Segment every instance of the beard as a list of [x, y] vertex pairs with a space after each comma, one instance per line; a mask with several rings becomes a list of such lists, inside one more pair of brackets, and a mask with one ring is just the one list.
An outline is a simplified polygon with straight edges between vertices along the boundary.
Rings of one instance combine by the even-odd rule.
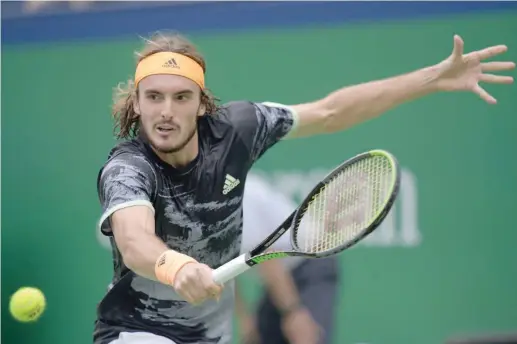
[[197, 125], [195, 125], [185, 138], [181, 141], [171, 146], [167, 147], [160, 147], [160, 145], [154, 143], [153, 140], [150, 140], [150, 144], [152, 145], [154, 149], [161, 153], [168, 154], [175, 153], [181, 151], [192, 139], [196, 133], [197, 131]]
[[163, 144], [159, 144], [151, 137], [154, 135], [149, 135], [143, 127], [144, 126], [140, 125], [139, 136], [143, 139], [149, 144], [151, 145], [154, 150], [160, 153], [167, 154], [176, 153], [182, 150], [192, 139], [195, 135], [197, 131], [197, 122], [188, 133], [188, 135], [182, 140], [172, 145], [167, 145], [165, 148]]

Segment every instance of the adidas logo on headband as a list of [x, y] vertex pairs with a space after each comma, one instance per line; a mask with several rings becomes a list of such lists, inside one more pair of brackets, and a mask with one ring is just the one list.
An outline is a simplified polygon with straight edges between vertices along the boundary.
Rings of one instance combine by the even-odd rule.
[[160, 52], [151, 55], [141, 60], [137, 65], [135, 72], [134, 84], [136, 88], [140, 81], [147, 76], [158, 74], [166, 74], [182, 76], [193, 81], [203, 90], [205, 86], [204, 79], [204, 71], [202, 66], [193, 59], [181, 54], [172, 52]]
[[172, 58], [170, 59], [162, 65], [162, 67], [169, 68], [179, 68], [179, 67], [174, 58]]

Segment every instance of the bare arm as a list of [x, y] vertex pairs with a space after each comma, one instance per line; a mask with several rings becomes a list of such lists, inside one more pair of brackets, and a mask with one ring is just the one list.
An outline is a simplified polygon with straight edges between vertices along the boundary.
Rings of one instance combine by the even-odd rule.
[[[259, 264], [259, 271], [266, 287], [276, 308], [282, 313], [286, 313], [292, 310], [297, 309], [300, 304], [300, 300], [296, 286], [290, 274], [280, 262], [273, 260]], [[239, 283], [236, 283], [235, 300], [235, 309], [239, 319], [250, 318], [249, 312], [240, 292]]]
[[237, 278], [235, 286], [235, 309], [237, 316], [237, 323], [239, 326], [239, 330], [240, 338], [239, 342], [247, 344], [256, 344], [260, 343], [259, 336], [255, 319], [254, 315], [249, 311], [245, 301], [242, 296], [240, 292], [240, 282]]
[[125, 265], [134, 272], [149, 279], [172, 285], [176, 274], [188, 261], [195, 261], [190, 257], [169, 249], [165, 243], [155, 235], [154, 207], [151, 201], [157, 191], [156, 176], [150, 164], [143, 155], [123, 152], [109, 161], [103, 168], [98, 179], [98, 192], [103, 211], [99, 224], [100, 230], [107, 235], [113, 235]]
[[158, 192], [155, 172], [146, 157], [136, 152], [122, 152], [109, 160], [100, 172], [98, 179], [98, 192], [103, 211], [99, 224], [99, 230], [106, 235], [113, 235], [117, 247], [121, 254], [125, 266], [140, 276], [171, 286], [183, 299], [192, 304], [198, 304], [209, 298], [218, 299], [223, 288], [213, 281], [211, 268], [204, 264], [198, 263], [194, 258], [180, 252], [170, 249], [155, 233], [154, 207], [152, 201]]
[[298, 308], [300, 305], [300, 301], [299, 294], [293, 279], [290, 274], [280, 262], [272, 260], [261, 264], [259, 264], [259, 271], [270, 294], [273, 302], [277, 309], [282, 313], [287, 313]]
[[235, 284], [235, 310], [237, 314], [238, 319], [246, 319], [250, 317], [250, 314], [244, 300], [241, 295], [240, 288], [240, 284], [238, 278]]
[[115, 240], [123, 258], [124, 264], [130, 269], [139, 275], [150, 279], [157, 280], [155, 272], [155, 264], [160, 255], [164, 253], [168, 248], [163, 241], [155, 235], [155, 224], [153, 211], [148, 206], [133, 206], [116, 211], [111, 217], [112, 229]]
[[299, 137], [325, 133], [329, 133], [343, 130], [373, 118], [401, 104], [418, 98], [436, 91], [435, 78], [435, 71], [431, 68], [426, 68], [407, 74], [391, 78], [361, 84], [343, 88], [332, 93], [326, 97], [315, 102], [291, 106], [300, 118], [294, 136]]
[[486, 92], [478, 83], [482, 82], [504, 84], [510, 84], [514, 79], [510, 76], [502, 76], [485, 73], [492, 71], [505, 71], [515, 68], [515, 62], [481, 62], [484, 60], [506, 52], [508, 48], [503, 45], [493, 46], [467, 54], [463, 54], [463, 40], [457, 34], [454, 38], [454, 47], [450, 56], [439, 64], [394, 77], [342, 88], [315, 102], [291, 106], [298, 116], [298, 125], [292, 135], [298, 137], [340, 131], [378, 116], [383, 113], [402, 104], [432, 93], [442, 91], [469, 91], [476, 94], [487, 103], [496, 104], [496, 99]]

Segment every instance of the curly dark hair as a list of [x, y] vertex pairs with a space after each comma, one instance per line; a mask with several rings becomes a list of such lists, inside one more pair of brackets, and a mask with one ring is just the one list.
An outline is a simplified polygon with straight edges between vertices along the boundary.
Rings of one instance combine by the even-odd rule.
[[[134, 81], [131, 79], [124, 83], [119, 83], [114, 90], [112, 111], [112, 115], [115, 121], [114, 126], [114, 132], [117, 138], [131, 138], [137, 136], [139, 129], [139, 120], [138, 116], [134, 110], [134, 102], [138, 95], [138, 91], [134, 86]], [[191, 58], [201, 65], [206, 74], [206, 63], [202, 55], [191, 42], [178, 33], [169, 33], [157, 32], [148, 39], [144, 39], [145, 45], [141, 52], [135, 52], [137, 59], [137, 64], [145, 58], [156, 53], [163, 52], [173, 52], [181, 54]], [[216, 112], [218, 108], [216, 102], [219, 100], [211, 94], [209, 90], [205, 89], [201, 93], [201, 103], [205, 106], [207, 114], [212, 114]]]

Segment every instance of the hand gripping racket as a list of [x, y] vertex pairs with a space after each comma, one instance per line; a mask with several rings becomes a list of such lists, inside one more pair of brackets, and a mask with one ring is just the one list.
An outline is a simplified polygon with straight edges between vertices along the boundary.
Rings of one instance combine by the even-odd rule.
[[[213, 278], [216, 283], [223, 284], [256, 265], [269, 260], [291, 256], [301, 256], [309, 258], [322, 258], [337, 254], [354, 245], [376, 229], [388, 214], [398, 194], [400, 182], [400, 168], [394, 156], [383, 150], [372, 150], [360, 154], [342, 163], [317, 184], [299, 206], [279, 227], [252, 250], [233, 259], [213, 271]], [[291, 251], [272, 251], [267, 249], [291, 228]]]

